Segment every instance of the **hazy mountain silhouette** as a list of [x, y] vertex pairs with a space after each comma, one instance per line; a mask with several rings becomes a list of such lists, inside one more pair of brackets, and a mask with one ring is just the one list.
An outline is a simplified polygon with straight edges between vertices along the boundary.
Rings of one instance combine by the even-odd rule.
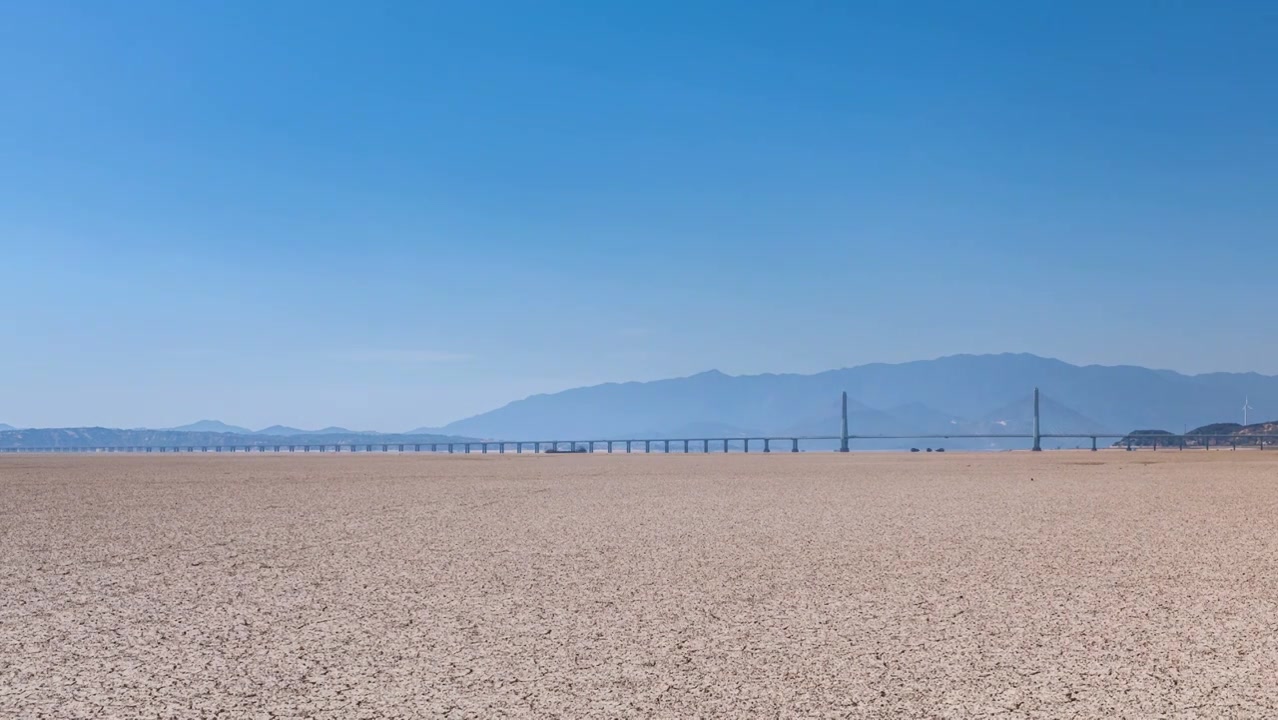
[[2, 423], [0, 423], [0, 432], [4, 431], [13, 430], [17, 429], [12, 426]]
[[949, 432], [959, 432], [964, 423], [964, 419], [956, 415], [939, 411], [919, 402], [911, 402], [887, 410], [886, 414], [921, 433], [930, 434], [941, 434]]
[[[959, 426], [969, 433], [996, 433], [1033, 434], [1033, 393], [1027, 393], [1024, 397], [987, 414], [976, 423], [959, 422]], [[1049, 397], [1042, 397], [1040, 401], [1041, 431], [1045, 434], [1078, 434], [1092, 432], [1126, 432], [1124, 428], [1107, 428], [1101, 423], [1079, 413]]]
[[252, 431], [246, 428], [230, 425], [217, 420], [211, 420], [205, 419], [187, 425], [164, 429], [173, 431], [184, 432], [220, 433], [243, 434], [252, 434]]
[[[380, 434], [375, 431], [354, 431], [342, 427], [332, 426], [316, 430], [307, 430], [281, 425], [274, 425], [258, 430], [251, 430], [247, 428], [232, 425], [216, 420], [205, 419], [188, 425], [166, 429], [168, 430], [186, 432], [223, 433], [229, 434], [284, 437], [292, 437], [310, 435], [318, 436], [322, 435], [339, 436]], [[414, 430], [407, 434], [422, 435], [440, 434], [436, 431]]]
[[859, 435], [941, 433], [943, 428], [1028, 433], [1032, 422], [1032, 390], [1041, 387], [1044, 433], [1124, 432], [1136, 427], [1192, 427], [1240, 416], [1244, 394], [1251, 397], [1254, 417], [1278, 407], [1278, 377], [1249, 374], [1214, 373], [1195, 376], [1131, 366], [1080, 366], [1027, 354], [994, 355], [961, 355], [897, 364], [873, 364], [813, 374], [730, 376], [714, 370], [687, 377], [646, 382], [612, 383], [535, 396], [445, 426], [440, 432], [506, 439], [549, 436], [591, 438], [625, 437], [639, 427], [670, 437], [676, 428], [700, 424], [731, 426], [749, 434], [837, 434], [838, 428], [837, 398], [843, 389], [850, 394], [851, 433]]
[[626, 434], [627, 438], [651, 439], [672, 438], [731, 438], [746, 437], [759, 434], [749, 429], [723, 423], [709, 422], [694, 422], [659, 430], [644, 430]]
[[[274, 425], [251, 433], [256, 435], [277, 436], [329, 435], [370, 435], [381, 434], [374, 431], [355, 431], [340, 427], [332, 426], [317, 430], [306, 430], [280, 425]], [[410, 434], [433, 434], [431, 433], [421, 433], [413, 430]]]
[[271, 436], [289, 436], [310, 434], [308, 431], [281, 425], [273, 425], [256, 431], [253, 434]]

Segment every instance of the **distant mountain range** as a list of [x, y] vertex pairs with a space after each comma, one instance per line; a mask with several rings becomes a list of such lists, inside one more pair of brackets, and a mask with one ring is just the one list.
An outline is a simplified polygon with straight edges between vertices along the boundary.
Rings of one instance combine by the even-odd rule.
[[417, 428], [407, 431], [409, 434], [433, 434], [440, 433], [441, 429], [437, 427], [428, 427], [425, 426]]
[[[280, 425], [275, 425], [255, 431], [242, 427], [227, 424], [217, 420], [202, 420], [187, 425], [166, 429], [171, 431], [188, 432], [221, 433], [244, 435], [284, 436], [321, 435], [349, 435], [380, 434], [372, 431], [353, 431], [339, 427], [329, 427], [318, 430], [306, 430]], [[438, 434], [411, 431], [407, 434]]]
[[12, 430], [17, 429], [11, 426], [0, 422], [0, 432]]
[[[1190, 375], [1130, 366], [1080, 366], [1027, 354], [962, 355], [898, 364], [872, 364], [809, 375], [781, 374], [730, 376], [714, 370], [687, 377], [647, 382], [612, 383], [529, 397], [492, 411], [446, 425], [439, 432], [478, 437], [512, 439], [667, 437], [709, 435], [836, 435], [839, 430], [839, 391], [849, 392], [850, 431], [855, 435], [1026, 433], [1032, 432], [1032, 394], [1035, 387], [1042, 389], [1041, 413], [1043, 433], [1119, 433], [1142, 427], [1189, 428], [1239, 415], [1246, 395], [1258, 409], [1278, 408], [1278, 378], [1251, 373]], [[996, 447], [1010, 444], [975, 441], [948, 443], [952, 447]], [[858, 447], [898, 447], [909, 443], [860, 441]]]
[[[774, 374], [731, 376], [714, 370], [686, 377], [645, 382], [612, 383], [532, 396], [440, 428], [423, 427], [398, 436], [333, 427], [312, 431], [277, 425], [255, 431], [210, 419], [168, 430], [111, 430], [92, 428], [34, 431], [0, 430], [0, 448], [19, 432], [30, 445], [37, 439], [79, 442], [74, 438], [117, 438], [100, 444], [144, 444], [143, 437], [186, 445], [223, 444], [382, 443], [469, 439], [538, 440], [834, 435], [839, 431], [839, 392], [849, 392], [850, 433], [861, 436], [894, 435], [1029, 434], [1032, 430], [1032, 389], [1041, 388], [1042, 431], [1047, 434], [1126, 433], [1135, 428], [1165, 428], [1174, 433], [1240, 416], [1244, 398], [1249, 397], [1255, 414], [1278, 413], [1278, 377], [1255, 374], [1216, 373], [1193, 375], [1129, 366], [1080, 366], [1028, 354], [956, 355], [900, 364], [871, 364], [808, 375]], [[994, 448], [1023, 446], [1019, 441], [951, 440], [946, 447]], [[915, 440], [858, 440], [859, 448], [897, 448], [919, 443]], [[1049, 447], [1078, 444], [1065, 440], [1045, 444]]]

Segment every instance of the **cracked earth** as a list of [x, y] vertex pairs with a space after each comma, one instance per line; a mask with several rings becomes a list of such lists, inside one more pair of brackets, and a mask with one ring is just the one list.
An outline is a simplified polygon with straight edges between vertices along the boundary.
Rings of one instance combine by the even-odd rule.
[[675, 456], [0, 456], [0, 718], [761, 717], [942, 718], [1266, 718], [1278, 712], [1278, 452], [1105, 452], [915, 455], [871, 453]]

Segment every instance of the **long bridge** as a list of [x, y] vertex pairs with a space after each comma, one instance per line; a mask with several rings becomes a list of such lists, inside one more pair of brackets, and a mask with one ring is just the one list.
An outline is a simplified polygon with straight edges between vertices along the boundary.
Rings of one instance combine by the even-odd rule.
[[[422, 443], [364, 443], [220, 445], [154, 445], [2, 448], [0, 452], [77, 453], [289, 453], [362, 452], [435, 453], [506, 453], [508, 449], [519, 455], [527, 449], [534, 453], [594, 453], [603, 448], [607, 453], [622, 452], [704, 454], [715, 452], [729, 453], [734, 446], [748, 454], [753, 446], [757, 452], [801, 452], [801, 443], [838, 443], [838, 452], [849, 452], [853, 443], [860, 440], [938, 440], [959, 439], [1032, 440], [1032, 451], [1041, 451], [1043, 439], [1090, 440], [1092, 451], [1098, 451], [1100, 439], [1126, 440], [1127, 451], [1150, 442], [1155, 450], [1159, 447], [1185, 449], [1193, 441], [1205, 448], [1237, 447], [1240, 436], [1219, 434], [1141, 435], [1106, 433], [1041, 433], [1038, 388], [1034, 392], [1034, 432], [1030, 434], [930, 434], [908, 435], [856, 435], [849, 434], [846, 391], [842, 395], [842, 421], [840, 435], [830, 435], [670, 438], [558, 440], [482, 440]], [[1266, 445], [1278, 444], [1278, 435], [1248, 435], [1242, 437], [1264, 449]]]
[[[24, 447], [0, 449], [4, 453], [337, 453], [377, 452], [457, 454], [522, 453], [594, 453], [603, 450], [609, 453], [701, 454], [736, 451], [746, 453], [801, 452], [801, 443], [841, 441], [843, 436], [697, 438], [608, 440], [477, 441], [442, 443], [372, 443], [338, 444], [108, 446], [62, 447]], [[849, 446], [859, 440], [894, 440], [1011, 439], [1027, 440], [1068, 439], [1091, 441], [1091, 451], [1099, 450], [1098, 441], [1104, 439], [1128, 440], [1127, 449], [1149, 446], [1153, 449], [1183, 449], [1200, 446], [1207, 449], [1239, 446], [1240, 436], [1193, 434], [1149, 436], [1100, 433], [1094, 434], [962, 434], [900, 435], [848, 435]], [[1249, 435], [1244, 438], [1262, 448], [1278, 445], [1278, 435]]]

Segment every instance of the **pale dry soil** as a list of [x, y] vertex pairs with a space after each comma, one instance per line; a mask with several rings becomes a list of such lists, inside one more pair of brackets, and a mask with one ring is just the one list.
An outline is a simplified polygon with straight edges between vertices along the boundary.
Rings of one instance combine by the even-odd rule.
[[1173, 718], [1278, 717], [1278, 451], [995, 454], [771, 454], [691, 456], [0, 456], [0, 718], [534, 717]]

